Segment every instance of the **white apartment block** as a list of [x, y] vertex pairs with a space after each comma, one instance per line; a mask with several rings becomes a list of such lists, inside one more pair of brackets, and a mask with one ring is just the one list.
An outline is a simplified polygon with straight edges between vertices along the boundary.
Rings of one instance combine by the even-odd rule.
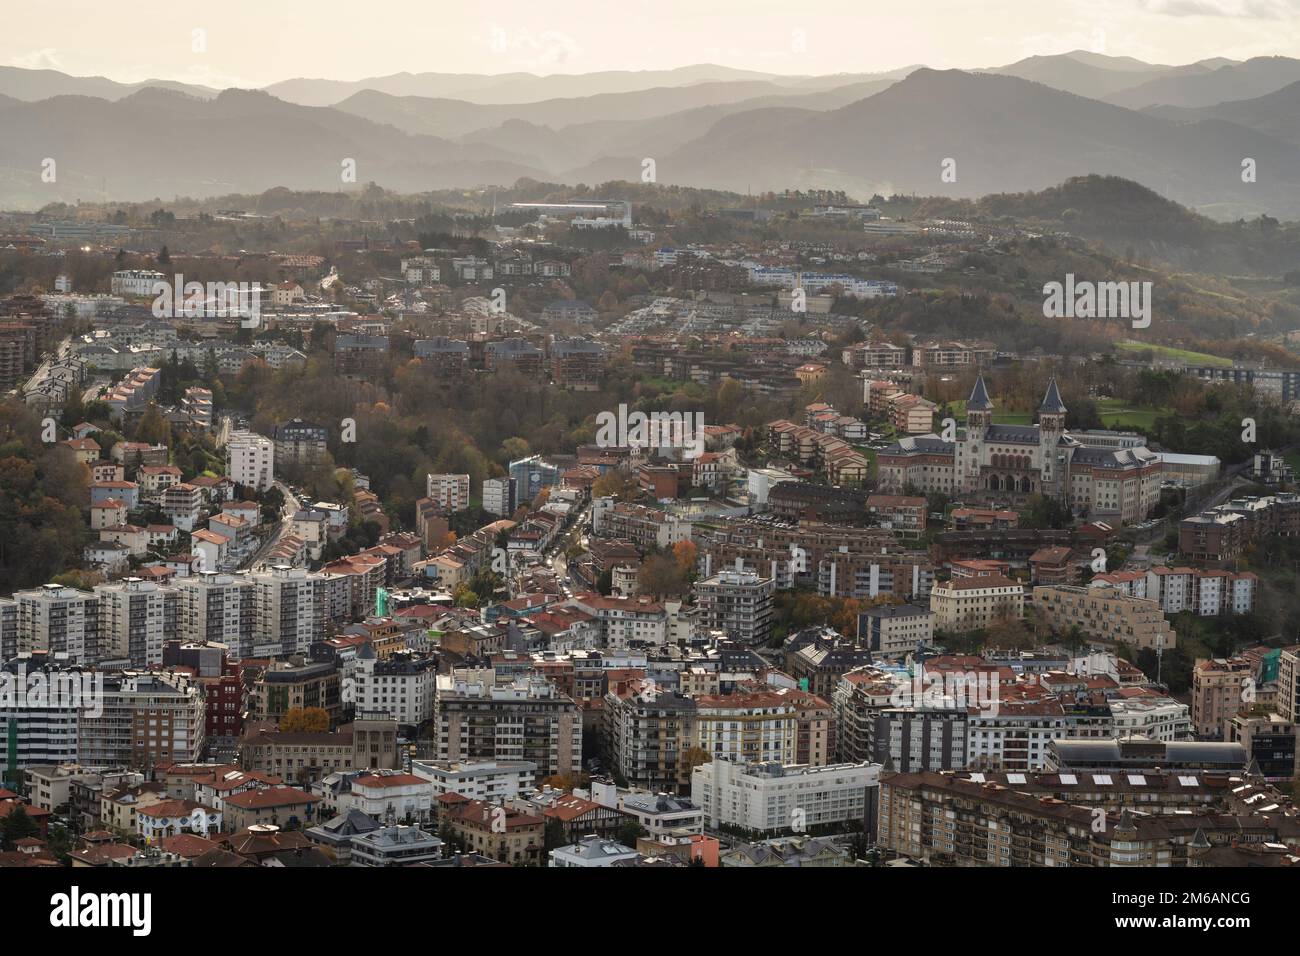
[[803, 831], [814, 826], [841, 824], [851, 820], [866, 821], [868, 791], [879, 786], [880, 765], [868, 763], [847, 763], [816, 767], [770, 763], [742, 764], [720, 759], [693, 768], [691, 785], [692, 801], [704, 810], [708, 827], [714, 828], [726, 824], [758, 832]]
[[166, 277], [161, 272], [146, 270], [119, 270], [112, 274], [110, 282], [111, 293], [118, 296], [151, 297], [156, 295], [154, 288], [155, 284], [167, 281]]
[[65, 706], [31, 707], [17, 701], [0, 703], [0, 726], [13, 741], [13, 766], [9, 766], [10, 750], [8, 746], [0, 747], [0, 768], [5, 773], [33, 766], [57, 766], [76, 763], [78, 758], [78, 725], [81, 710], [70, 702]]
[[256, 614], [254, 656], [271, 656], [306, 653], [312, 643], [324, 639], [328, 617], [327, 593], [324, 576], [301, 568], [276, 567], [268, 571], [250, 575], [254, 588]]
[[17, 646], [19, 650], [42, 651], [67, 654], [71, 663], [97, 663], [101, 659], [98, 601], [96, 594], [54, 584], [47, 584], [32, 590], [12, 594], [18, 606]]
[[413, 774], [426, 780], [432, 785], [434, 797], [447, 793], [456, 793], [468, 798], [503, 805], [535, 787], [538, 766], [529, 760], [461, 760], [411, 760], [411, 770]]
[[240, 659], [252, 656], [256, 619], [256, 602], [253, 581], [245, 574], [203, 572], [175, 580], [178, 594], [177, 629], [183, 640], [226, 644], [231, 658]]
[[346, 664], [344, 680], [344, 703], [353, 703], [358, 712], [387, 714], [401, 725], [416, 727], [433, 717], [437, 672], [437, 659], [433, 657], [418, 657], [412, 654], [395, 654], [384, 660], [378, 659], [372, 647], [367, 644], [360, 649], [356, 658]]
[[788, 699], [774, 692], [761, 691], [753, 693], [738, 693], [727, 695], [701, 695], [696, 698], [695, 737], [694, 745], [719, 758], [744, 763], [760, 762], [795, 763], [797, 748], [797, 720], [795, 707]]
[[608, 648], [624, 649], [633, 643], [660, 645], [666, 643], [669, 626], [668, 614], [664, 605], [642, 597], [634, 598], [606, 597], [596, 593], [584, 593], [563, 603], [560, 607], [574, 607], [592, 616], [599, 625], [601, 646]]
[[126, 661], [137, 667], [161, 666], [163, 660], [163, 643], [177, 636], [177, 590], [136, 578], [128, 578], [118, 583], [95, 586], [95, 593], [99, 600], [99, 631], [102, 653], [105, 660]]
[[1158, 602], [1166, 615], [1190, 610], [1200, 616], [1215, 616], [1221, 613], [1240, 614], [1253, 612], [1258, 588], [1258, 577], [1250, 572], [1233, 573], [1226, 570], [1158, 567], [1146, 572], [1146, 596]]
[[433, 258], [422, 256], [404, 258], [400, 261], [401, 271], [407, 283], [413, 285], [427, 285], [439, 282], [440, 278], [440, 269]]
[[238, 484], [259, 491], [266, 491], [274, 482], [274, 443], [268, 438], [248, 431], [237, 431], [232, 434], [227, 445], [227, 472], [230, 478]]
[[348, 791], [340, 793], [338, 797], [338, 812], [345, 813], [351, 809], [357, 809], [376, 820], [384, 820], [390, 807], [398, 820], [429, 821], [435, 794], [432, 785], [426, 780], [413, 774], [395, 771], [379, 771], [360, 774], [351, 778]]
[[1109, 702], [1112, 714], [1114, 735], [1118, 737], [1140, 736], [1162, 741], [1193, 740], [1193, 728], [1189, 706], [1167, 697], [1135, 697], [1113, 699]]
[[1049, 742], [1076, 735], [1073, 723], [1056, 700], [1007, 702], [968, 713], [966, 740], [968, 767], [979, 770], [1038, 771], [1044, 769]]
[[508, 477], [484, 480], [482, 490], [482, 508], [489, 513], [502, 517], [510, 517], [513, 512], [512, 506], [514, 479]]
[[460, 511], [469, 507], [470, 489], [470, 478], [468, 474], [431, 474], [426, 477], [427, 497], [434, 501], [439, 507], [450, 513]]

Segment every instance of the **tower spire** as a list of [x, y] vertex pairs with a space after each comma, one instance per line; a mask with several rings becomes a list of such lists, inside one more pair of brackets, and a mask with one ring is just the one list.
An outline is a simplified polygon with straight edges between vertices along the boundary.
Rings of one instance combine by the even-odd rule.
[[966, 405], [967, 411], [975, 410], [982, 411], [992, 410], [993, 406], [988, 394], [982, 374], [979, 374]]
[[1039, 413], [1064, 414], [1067, 410], [1062, 401], [1055, 378], [1053, 376], [1049, 381], [1047, 389], [1039, 409]]

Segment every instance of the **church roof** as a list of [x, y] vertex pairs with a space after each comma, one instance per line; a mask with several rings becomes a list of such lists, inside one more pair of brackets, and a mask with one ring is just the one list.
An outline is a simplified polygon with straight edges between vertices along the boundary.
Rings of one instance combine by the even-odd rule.
[[974, 410], [992, 410], [993, 406], [988, 393], [981, 373], [977, 379], [966, 405], [967, 411]]
[[1037, 445], [1040, 440], [1040, 431], [1037, 425], [1023, 425], [995, 424], [988, 427], [985, 433], [985, 441]]
[[1065, 413], [1067, 410], [1062, 401], [1054, 376], [1049, 381], [1048, 387], [1039, 410], [1042, 413]]

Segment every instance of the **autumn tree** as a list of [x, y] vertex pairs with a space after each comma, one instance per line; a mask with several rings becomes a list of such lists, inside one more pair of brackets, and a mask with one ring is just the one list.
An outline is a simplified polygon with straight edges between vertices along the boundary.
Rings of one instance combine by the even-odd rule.
[[689, 585], [686, 573], [674, 557], [665, 553], [651, 555], [641, 567], [638, 574], [638, 590], [641, 594], [653, 596], [657, 598], [679, 596], [685, 593]]
[[711, 762], [712, 756], [706, 749], [696, 746], [691, 746], [684, 750], [680, 759], [684, 775], [689, 779], [695, 767]]
[[698, 554], [698, 547], [688, 538], [673, 545], [672, 552], [680, 570], [689, 578], [696, 570]]
[[305, 733], [321, 733], [328, 732], [330, 724], [329, 715], [325, 709], [317, 707], [308, 708], [291, 708], [280, 720], [279, 728], [282, 732]]
[[628, 501], [636, 497], [639, 492], [639, 486], [619, 471], [611, 469], [594, 482], [592, 488], [592, 498], [612, 497], [619, 501]]

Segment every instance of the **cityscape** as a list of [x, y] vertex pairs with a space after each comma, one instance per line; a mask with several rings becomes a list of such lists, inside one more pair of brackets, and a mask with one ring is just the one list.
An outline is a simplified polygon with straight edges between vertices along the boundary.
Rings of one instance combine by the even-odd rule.
[[[30, 10], [0, 15], [0, 223], [0, 859], [55, 887], [50, 926], [150, 927], [87, 888], [134, 887], [188, 906], [190, 869], [283, 868], [324, 871], [351, 896], [351, 869], [872, 869], [873, 893], [945, 871], [997, 868], [984, 893], [1030, 868], [1168, 870], [1174, 882], [1098, 883], [1098, 911], [1116, 927], [1249, 928], [1240, 871], [1300, 867], [1300, 152], [1300, 12], [1290, 3], [1086, 4], [994, 2], [1005, 20], [978, 27], [947, 0], [884, 15], [901, 40], [889, 54], [836, 34], [871, 30], [873, 13], [833, 2], [725, 17], [671, 2], [654, 19], [526, 10], [447, 14], [445, 58], [402, 37], [433, 14], [382, 2], [345, 42], [351, 10], [299, 30], [250, 4], [204, 19], [152, 3], [158, 51], [94, 6], [61, 37]], [[1214, 890], [1170, 923], [1121, 923], [1177, 886]]]

